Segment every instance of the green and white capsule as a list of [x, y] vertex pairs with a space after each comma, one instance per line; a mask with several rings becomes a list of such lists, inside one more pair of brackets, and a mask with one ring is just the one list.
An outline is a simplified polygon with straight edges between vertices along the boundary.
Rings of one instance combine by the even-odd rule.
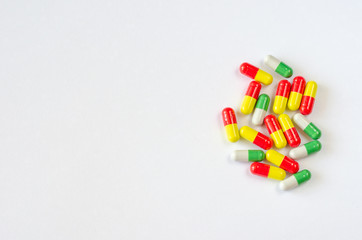
[[293, 75], [293, 71], [292, 68], [287, 65], [283, 62], [271, 55], [267, 55], [264, 60], [264, 63], [271, 68], [276, 72], [282, 76], [288, 78], [292, 76]]
[[279, 188], [282, 190], [289, 190], [294, 188], [307, 181], [311, 178], [311, 172], [305, 169], [297, 173], [296, 173], [289, 177], [279, 183]]
[[322, 146], [320, 142], [316, 140], [307, 143], [299, 147], [293, 149], [289, 152], [289, 156], [295, 160], [303, 158], [309, 155], [317, 152], [321, 150]]
[[314, 140], [316, 140], [320, 138], [321, 137], [321, 133], [320, 129], [316, 127], [313, 123], [308, 121], [302, 114], [298, 113], [293, 116], [293, 119], [297, 126], [298, 126], [310, 137]]
[[265, 159], [265, 154], [263, 151], [259, 150], [236, 150], [231, 153], [230, 158], [235, 161], [246, 162], [259, 162]]
[[269, 106], [270, 101], [270, 97], [266, 94], [261, 94], [258, 99], [256, 103], [256, 104], [252, 119], [252, 123], [255, 125], [262, 125], [267, 111]]

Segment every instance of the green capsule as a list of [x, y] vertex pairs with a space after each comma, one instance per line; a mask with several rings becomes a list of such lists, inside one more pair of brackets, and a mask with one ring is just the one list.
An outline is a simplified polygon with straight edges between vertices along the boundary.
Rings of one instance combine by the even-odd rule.
[[252, 119], [252, 123], [255, 125], [262, 125], [267, 111], [269, 106], [270, 101], [270, 97], [266, 94], [261, 94], [258, 99], [256, 103], [256, 104]]
[[298, 186], [303, 183], [307, 181], [311, 178], [311, 172], [305, 169], [287, 178], [280, 182], [279, 186], [281, 190], [289, 190]]
[[307, 120], [302, 114], [298, 113], [293, 116], [293, 119], [297, 126], [298, 126], [310, 137], [314, 140], [316, 140], [320, 138], [321, 136], [321, 131], [312, 123]]
[[232, 152], [230, 158], [235, 161], [252, 162], [259, 162], [265, 159], [265, 154], [263, 151], [259, 150], [236, 150]]
[[303, 145], [293, 149], [289, 151], [289, 156], [294, 159], [300, 159], [305, 157], [313, 153], [315, 153], [321, 150], [322, 146], [322, 145], [319, 141], [315, 140], [307, 143]]
[[273, 56], [271, 55], [267, 55], [264, 60], [265, 64], [269, 66], [271, 68], [276, 72], [282, 76], [288, 78], [292, 76], [293, 75], [293, 71], [292, 68], [287, 65], [283, 62], [279, 60]]

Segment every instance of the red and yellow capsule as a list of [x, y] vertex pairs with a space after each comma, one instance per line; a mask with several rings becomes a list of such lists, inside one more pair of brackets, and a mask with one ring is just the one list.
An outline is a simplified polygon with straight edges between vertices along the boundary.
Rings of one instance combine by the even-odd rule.
[[266, 160], [287, 171], [293, 174], [298, 172], [299, 170], [299, 164], [294, 160], [274, 150], [268, 150], [266, 153]]
[[258, 146], [265, 150], [267, 150], [271, 148], [273, 144], [272, 140], [268, 137], [261, 133], [247, 126], [243, 126], [240, 130], [240, 136]]
[[235, 142], [239, 140], [240, 138], [239, 131], [237, 126], [237, 122], [234, 110], [231, 108], [225, 108], [224, 110], [223, 108], [222, 114], [224, 126], [226, 133], [227, 139], [231, 142]]
[[240, 65], [240, 71], [242, 74], [247, 76], [265, 85], [268, 85], [272, 83], [273, 79], [272, 75], [250, 64], [245, 62]]
[[300, 112], [304, 115], [308, 115], [312, 112], [315, 100], [315, 98], [317, 90], [317, 83], [313, 81], [309, 81], [306, 85], [305, 89], [301, 102], [300, 108]]
[[255, 175], [259, 175], [260, 176], [274, 179], [278, 180], [282, 180], [286, 177], [286, 173], [283, 169], [258, 162], [255, 162], [251, 164], [250, 169], [251, 173]]
[[261, 85], [259, 82], [253, 81], [249, 83], [249, 85], [246, 93], [242, 101], [241, 108], [241, 112], [247, 115], [248, 114], [250, 114], [253, 110], [259, 95], [261, 87]]
[[287, 144], [287, 142], [284, 135], [280, 125], [277, 119], [274, 115], [269, 115], [264, 118], [264, 122], [273, 141], [275, 146], [278, 148], [284, 148]]
[[281, 126], [286, 139], [288, 143], [291, 147], [296, 147], [300, 145], [301, 141], [301, 140], [297, 131], [288, 115], [284, 114], [281, 114], [278, 118], [278, 120]]
[[273, 109], [274, 113], [278, 114], [282, 114], [285, 110], [288, 100], [290, 92], [291, 85], [289, 81], [287, 80], [281, 80], [278, 84], [278, 89], [277, 87], [276, 95], [274, 100]]
[[291, 90], [288, 102], [288, 108], [293, 111], [298, 110], [300, 105], [301, 101], [304, 91], [306, 82], [304, 78], [300, 76], [298, 76], [293, 79], [293, 83], [291, 87]]

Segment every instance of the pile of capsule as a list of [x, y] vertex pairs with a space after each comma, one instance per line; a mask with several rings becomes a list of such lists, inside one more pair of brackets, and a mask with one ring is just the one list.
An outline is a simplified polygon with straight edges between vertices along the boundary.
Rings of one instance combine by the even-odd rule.
[[[321, 150], [321, 144], [318, 140], [321, 136], [321, 131], [312, 122], [308, 121], [305, 115], [309, 115], [313, 109], [317, 88], [316, 82], [312, 81], [306, 82], [304, 78], [300, 76], [294, 77], [292, 84], [287, 80], [281, 80], [278, 84], [277, 90], [274, 98], [273, 111], [278, 117], [272, 114], [265, 116], [269, 106], [270, 100], [269, 96], [266, 94], [259, 95], [262, 85], [270, 85], [273, 81], [272, 75], [248, 63], [242, 63], [240, 67], [240, 72], [244, 75], [254, 80], [250, 82], [247, 90], [242, 102], [240, 112], [246, 115], [253, 113], [252, 120], [252, 124], [258, 126], [265, 125], [269, 133], [270, 137], [263, 134], [248, 126], [244, 126], [238, 129], [235, 111], [231, 108], [226, 108], [221, 111], [227, 138], [231, 142], [237, 142], [240, 137], [267, 151], [257, 150], [236, 150], [230, 154], [232, 160], [244, 162], [252, 162], [250, 169], [252, 174], [274, 179], [281, 181], [279, 185], [281, 190], [288, 190], [294, 188], [307, 181], [311, 178], [311, 172], [306, 169], [299, 171], [299, 164], [296, 160], [306, 157]], [[266, 65], [285, 78], [290, 78], [293, 74], [292, 68], [276, 58], [268, 54], [264, 60]], [[293, 123], [294, 122], [311, 140], [300, 147], [301, 139]], [[281, 149], [288, 145], [292, 148], [289, 153], [288, 157], [272, 149], [273, 142], [276, 148]], [[293, 122], [289, 116], [283, 112], [287, 108], [292, 111], [300, 110], [293, 117]], [[286, 171], [293, 175], [286, 179]], [[276, 166], [260, 162], [265, 160]]]

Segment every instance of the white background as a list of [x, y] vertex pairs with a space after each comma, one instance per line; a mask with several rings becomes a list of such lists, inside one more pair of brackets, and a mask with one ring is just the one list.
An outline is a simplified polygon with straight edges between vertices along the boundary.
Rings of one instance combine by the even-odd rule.
[[[362, 132], [360, 117], [361, 99], [362, 1], [146, 1], [30, 1], [12, 1], [0, 1], [0, 240], [94, 239], [151, 240], [291, 239], [360, 239], [362, 214], [360, 138]], [[308, 118], [322, 129], [323, 150], [315, 155], [299, 161], [301, 167], [312, 171], [312, 180], [291, 192], [278, 191], [277, 181], [250, 175], [249, 164], [231, 162], [227, 157], [231, 150], [254, 148], [252, 144], [241, 140], [234, 144], [226, 141], [220, 113], [228, 105], [238, 111], [239, 128], [251, 119], [240, 114], [240, 104], [250, 80], [239, 73], [239, 65], [246, 61], [272, 72], [261, 62], [266, 54], [273, 54], [294, 68], [295, 74], [317, 82], [319, 86], [314, 112]], [[273, 73], [275, 83], [261, 90], [273, 96], [280, 77]]]

